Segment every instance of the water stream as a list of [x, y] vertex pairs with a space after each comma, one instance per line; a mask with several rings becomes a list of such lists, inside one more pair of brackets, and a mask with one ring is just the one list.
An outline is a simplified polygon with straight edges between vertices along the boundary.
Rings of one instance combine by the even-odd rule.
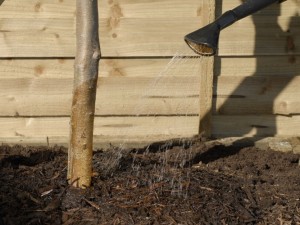
[[[154, 119], [162, 114], [162, 113], [145, 112], [145, 102], [151, 97], [152, 99], [156, 97], [163, 100], [167, 98], [171, 89], [172, 93], [176, 98], [176, 87], [173, 91], [174, 80], [180, 76], [190, 79], [196, 78], [193, 84], [200, 88], [200, 74], [202, 63], [204, 62], [200, 56], [189, 56], [192, 52], [186, 48], [183, 50], [177, 52], [174, 56], [158, 74], [150, 80], [146, 87], [140, 95], [139, 100], [133, 110], [132, 115], [139, 117], [150, 117]], [[172, 193], [175, 194], [186, 195], [186, 185], [182, 184], [182, 180], [186, 180], [189, 174], [182, 174], [173, 169], [170, 170], [169, 158], [170, 153], [169, 151], [173, 146], [173, 141], [171, 140], [166, 142], [155, 151], [161, 151], [161, 156], [157, 164], [153, 165], [153, 169], [156, 170], [152, 178], [149, 178], [149, 184], [161, 182], [167, 177], [173, 177], [170, 182]], [[191, 143], [185, 142], [183, 136], [176, 141], [186, 146], [180, 146], [178, 153], [171, 156], [176, 157], [171, 160], [176, 163], [171, 167], [178, 168], [183, 168], [187, 162], [191, 160], [191, 153], [189, 149]], [[131, 140], [128, 138], [123, 141], [119, 146], [114, 146], [112, 152], [111, 158], [107, 160], [104, 173], [111, 173], [111, 170], [118, 166], [126, 150], [126, 143]], [[188, 118], [192, 108], [199, 107], [199, 97], [196, 96], [190, 105], [187, 105], [184, 100], [178, 102], [175, 108], [181, 109], [180, 113], [174, 112], [175, 117], [176, 115]], [[137, 151], [133, 155], [133, 159], [131, 167], [136, 173], [140, 172], [139, 158], [143, 157], [146, 158], [154, 153], [150, 151], [150, 145], [143, 150], [143, 154]], [[178, 99], [187, 97], [190, 95], [189, 91], [191, 82], [187, 82], [178, 85], [185, 91], [181, 92], [181, 96], [178, 96]], [[139, 127], [133, 126], [130, 131], [126, 130], [123, 134], [119, 132], [118, 135], [123, 136], [127, 136], [126, 133], [138, 133]]]

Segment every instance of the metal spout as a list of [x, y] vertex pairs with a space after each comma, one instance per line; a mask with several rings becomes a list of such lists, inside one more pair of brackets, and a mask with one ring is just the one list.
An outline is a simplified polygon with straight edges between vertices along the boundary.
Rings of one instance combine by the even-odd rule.
[[219, 36], [221, 30], [229, 26], [237, 21], [254, 13], [272, 4], [278, 2], [280, 3], [286, 0], [247, 0], [239, 6], [233, 9], [228, 11], [223, 14], [213, 22], [200, 29], [197, 30], [185, 36], [184, 39], [188, 46], [196, 53], [200, 55], [207, 56], [211, 56], [216, 54], [218, 49]]

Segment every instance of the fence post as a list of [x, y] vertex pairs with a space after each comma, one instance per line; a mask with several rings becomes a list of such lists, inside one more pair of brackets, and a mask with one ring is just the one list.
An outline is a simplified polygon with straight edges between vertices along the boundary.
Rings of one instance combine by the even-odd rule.
[[[212, 56], [210, 57], [204, 57], [202, 58], [200, 86], [200, 101], [199, 124], [199, 134], [204, 137], [210, 137], [212, 132], [212, 107], [213, 87], [213, 83], [214, 61], [214, 57]], [[201, 20], [203, 25], [211, 23], [215, 18], [215, 0], [202, 0], [202, 8], [201, 13], [202, 11]]]

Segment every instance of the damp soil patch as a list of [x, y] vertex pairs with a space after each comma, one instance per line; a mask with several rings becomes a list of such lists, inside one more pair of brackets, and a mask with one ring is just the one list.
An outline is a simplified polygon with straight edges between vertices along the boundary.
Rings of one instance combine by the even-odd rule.
[[78, 190], [69, 186], [66, 180], [67, 164], [67, 158], [66, 149], [62, 147], [48, 147], [0, 146], [0, 224], [10, 225], [21, 224], [63, 224], [67, 225], [74, 224], [216, 224], [300, 224], [300, 178], [299, 155], [291, 153], [284, 153], [258, 149], [253, 147], [225, 146], [217, 142], [205, 142], [198, 140], [174, 141], [155, 143], [146, 148], [138, 149], [121, 149], [113, 147], [107, 151], [97, 150], [94, 155], [93, 160], [94, 167], [92, 187], [82, 190]]

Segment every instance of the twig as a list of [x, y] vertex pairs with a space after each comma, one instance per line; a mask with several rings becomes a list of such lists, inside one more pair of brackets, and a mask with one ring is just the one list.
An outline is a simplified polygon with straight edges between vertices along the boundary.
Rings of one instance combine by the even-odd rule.
[[99, 210], [102, 208], [97, 204], [93, 202], [88, 200], [85, 198], [83, 198], [83, 200], [96, 209]]
[[42, 193], [41, 192], [41, 197], [43, 197], [49, 194], [53, 191], [53, 189], [49, 189], [51, 190], [46, 191]]
[[199, 186], [197, 187], [203, 190], [212, 191], [215, 191], [211, 188], [210, 188], [202, 186]]

